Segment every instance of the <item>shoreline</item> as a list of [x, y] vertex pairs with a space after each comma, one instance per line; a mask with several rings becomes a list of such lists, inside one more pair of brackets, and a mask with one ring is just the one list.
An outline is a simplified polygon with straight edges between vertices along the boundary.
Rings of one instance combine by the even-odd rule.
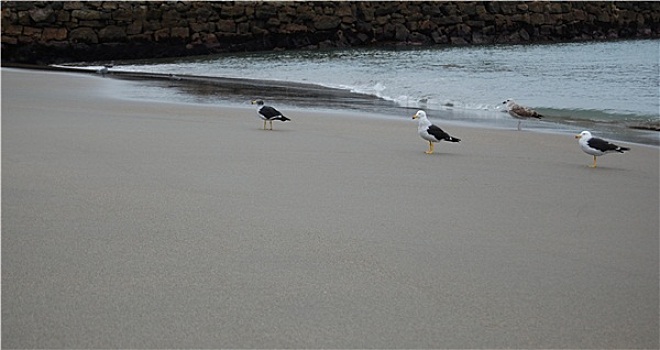
[[418, 136], [415, 120], [372, 118], [360, 112], [284, 111], [293, 121], [274, 124], [274, 131], [264, 131], [252, 108], [137, 100], [115, 97], [129, 82], [90, 75], [2, 68], [3, 172], [2, 341], [9, 348], [658, 348], [659, 288], [659, 148], [633, 146], [631, 152], [602, 156], [596, 169], [589, 168], [592, 157], [582, 152], [572, 135], [451, 126], [445, 130], [463, 141], [437, 144], [435, 155], [424, 154], [428, 144]]
[[[181, 102], [202, 103], [216, 105], [240, 106], [243, 102], [258, 97], [267, 101], [277, 100], [279, 106], [297, 109], [352, 111], [374, 114], [380, 114], [387, 118], [393, 118], [411, 115], [420, 108], [399, 106], [396, 102], [368, 94], [353, 92], [346, 89], [336, 88], [313, 84], [273, 80], [260, 80], [225, 77], [215, 77], [191, 75], [180, 75], [114, 70], [106, 76], [115, 79], [133, 81], [139, 84], [177, 90], [164, 96], [150, 95], [155, 100], [168, 100], [173, 98]], [[660, 147], [660, 132], [651, 124], [647, 127], [641, 127], [637, 124], [604, 122], [598, 122], [587, 120], [569, 119], [565, 120], [550, 116], [541, 121], [529, 120], [524, 122], [529, 130], [535, 132], [566, 133], [576, 134], [583, 130], [589, 130], [605, 139]], [[515, 125], [516, 121], [504, 113], [489, 111], [447, 107], [440, 109], [426, 109], [432, 118], [438, 118], [441, 123], [498, 129], [507, 129]], [[78, 67], [54, 66], [10, 65], [6, 67], [60, 71], [84, 74], [96, 74], [94, 68], [87, 69]]]

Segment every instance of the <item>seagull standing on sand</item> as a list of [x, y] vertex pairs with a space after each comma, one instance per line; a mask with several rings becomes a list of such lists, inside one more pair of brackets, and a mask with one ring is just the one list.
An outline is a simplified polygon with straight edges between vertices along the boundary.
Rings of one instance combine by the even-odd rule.
[[432, 154], [434, 150], [434, 143], [442, 141], [442, 140], [452, 142], [460, 142], [461, 140], [457, 138], [451, 136], [445, 132], [437, 126], [432, 124], [427, 117], [426, 113], [422, 110], [419, 110], [416, 114], [412, 116], [412, 119], [419, 119], [418, 124], [418, 133], [421, 137], [429, 142], [429, 150], [424, 153]]
[[630, 150], [629, 148], [616, 145], [602, 139], [593, 137], [589, 131], [582, 131], [581, 133], [575, 136], [581, 148], [584, 152], [588, 154], [593, 155], [593, 163], [592, 167], [597, 168], [596, 159], [597, 156], [601, 156], [605, 154], [614, 152], [623, 153]]
[[511, 116], [519, 120], [518, 123], [517, 129], [521, 131], [521, 124], [522, 120], [531, 118], [535, 118], [540, 119], [544, 116], [530, 108], [519, 105], [513, 99], [508, 99], [502, 103], [506, 105], [507, 111]]
[[260, 118], [264, 120], [264, 124], [263, 129], [266, 130], [266, 122], [270, 122], [270, 130], [273, 130], [272, 121], [275, 120], [287, 121], [292, 120], [285, 116], [280, 112], [274, 108], [269, 106], [266, 106], [262, 100], [254, 100], [250, 103], [257, 105], [257, 111]]

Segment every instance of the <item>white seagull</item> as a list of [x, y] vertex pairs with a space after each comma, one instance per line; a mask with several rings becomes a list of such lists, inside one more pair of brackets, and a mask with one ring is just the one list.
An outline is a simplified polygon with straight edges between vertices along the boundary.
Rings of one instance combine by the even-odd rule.
[[418, 124], [418, 133], [421, 137], [429, 142], [429, 150], [424, 153], [432, 154], [434, 150], [434, 143], [442, 141], [442, 140], [452, 142], [460, 142], [461, 140], [457, 138], [451, 136], [444, 131], [439, 127], [431, 123], [427, 117], [426, 113], [422, 110], [419, 110], [416, 114], [412, 116], [412, 119], [419, 119]]
[[106, 77], [104, 76], [109, 73], [109, 68], [112, 68], [114, 65], [114, 61], [110, 61], [112, 62], [110, 64], [106, 64], [102, 67], [96, 70], [97, 73], [102, 75], [102, 77]]
[[266, 121], [270, 122], [270, 130], [273, 130], [272, 121], [275, 120], [287, 121], [292, 120], [285, 116], [280, 112], [274, 108], [269, 106], [266, 106], [262, 100], [254, 100], [250, 103], [257, 105], [257, 111], [260, 118], [264, 120], [264, 124], [263, 129], [266, 130]]
[[584, 152], [588, 154], [593, 155], [593, 163], [592, 167], [595, 168], [597, 167], [596, 161], [596, 157], [604, 155], [604, 154], [616, 152], [620, 153], [624, 153], [624, 151], [629, 151], [630, 149], [626, 147], [622, 147], [609, 142], [602, 139], [593, 137], [589, 131], [582, 131], [581, 133], [575, 136], [581, 148]]
[[104, 65], [104, 66], [96, 70], [97, 73], [102, 75], [102, 77], [106, 77], [104, 76], [109, 73], [109, 68], [112, 66]]
[[508, 99], [503, 102], [506, 106], [507, 112], [513, 117], [519, 120], [517, 129], [521, 131], [521, 124], [522, 120], [531, 118], [535, 118], [540, 119], [544, 116], [530, 108], [522, 106], [518, 104], [512, 99]]

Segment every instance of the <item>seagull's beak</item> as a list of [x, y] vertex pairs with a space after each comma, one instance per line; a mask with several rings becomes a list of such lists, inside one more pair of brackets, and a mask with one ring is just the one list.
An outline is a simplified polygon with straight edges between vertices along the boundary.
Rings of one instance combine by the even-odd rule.
[[412, 116], [412, 119], [418, 119], [419, 118], [417, 114], [416, 114]]
[[252, 99], [251, 104], [256, 104], [256, 102], [257, 101], [253, 100]]
[[577, 139], [580, 139], [581, 137], [581, 135], [579, 134], [577, 135], [575, 135], [576, 140]]

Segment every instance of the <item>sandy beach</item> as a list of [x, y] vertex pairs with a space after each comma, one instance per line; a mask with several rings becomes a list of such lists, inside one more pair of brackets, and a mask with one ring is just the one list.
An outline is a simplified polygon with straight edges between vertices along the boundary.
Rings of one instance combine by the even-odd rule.
[[409, 117], [395, 120], [348, 112], [284, 111], [293, 121], [274, 124], [274, 131], [264, 131], [251, 106], [243, 108], [119, 99], [116, 92], [130, 82], [96, 76], [2, 68], [2, 348], [659, 348], [659, 148], [616, 142], [631, 148], [629, 153], [600, 156], [596, 170], [589, 167], [593, 158], [581, 151], [573, 135], [449, 126], [444, 129], [463, 142], [438, 144], [434, 155], [425, 154], [428, 144], [417, 135], [417, 123]]

